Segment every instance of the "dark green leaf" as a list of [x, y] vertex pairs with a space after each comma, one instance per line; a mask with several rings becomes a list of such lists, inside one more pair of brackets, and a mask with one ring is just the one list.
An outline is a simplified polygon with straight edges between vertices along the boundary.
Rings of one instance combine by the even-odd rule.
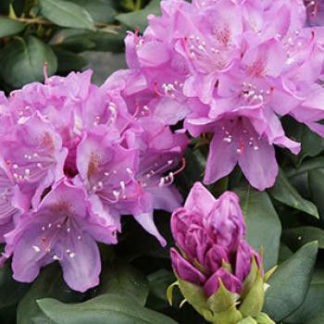
[[103, 278], [101, 282], [100, 286], [98, 290], [99, 294], [106, 293], [129, 297], [131, 299], [143, 306], [145, 305], [149, 291], [149, 287], [148, 282], [145, 276], [140, 272], [133, 267], [129, 265], [115, 264], [108, 264], [103, 270]]
[[321, 229], [316, 227], [310, 226], [300, 226], [302, 227], [290, 228], [288, 229], [283, 232], [283, 240], [287, 243], [289, 247], [296, 249], [304, 245], [309, 242], [314, 241], [318, 241], [320, 249], [324, 249], [324, 230]]
[[175, 324], [176, 322], [170, 318], [157, 312], [151, 310], [140, 306], [131, 299], [117, 295], [109, 294], [105, 294], [82, 303], [74, 304], [65, 304], [53, 299], [49, 299], [49, 298], [38, 300], [38, 304], [44, 313], [57, 324], [87, 324], [91, 323], [102, 324], [157, 324]]
[[321, 153], [324, 149], [324, 139], [312, 131], [304, 124], [298, 122], [290, 117], [285, 117], [283, 122], [286, 134], [289, 137], [300, 143], [301, 143], [301, 151], [296, 158], [299, 162], [303, 161], [307, 157], [312, 157], [316, 156]]
[[166, 293], [167, 289], [176, 279], [173, 273], [164, 269], [161, 269], [153, 273], [148, 276], [150, 291], [154, 296], [162, 300], [167, 301], [167, 298]]
[[116, 19], [123, 24], [128, 27], [134, 30], [138, 25], [139, 27], [142, 32], [147, 25], [148, 24], [147, 17], [150, 14], [158, 15], [161, 13], [160, 8], [160, 0], [152, 0], [144, 9], [136, 11], [130, 13], [120, 14], [116, 16]]
[[309, 189], [312, 199], [317, 206], [322, 220], [324, 219], [324, 167], [316, 169], [314, 169], [308, 172], [308, 181]]
[[301, 196], [293, 186], [292, 186], [282, 170], [280, 170], [279, 174], [276, 180], [275, 186], [269, 190], [270, 194], [277, 200], [284, 204], [309, 214], [317, 218], [319, 218], [318, 212], [316, 206], [312, 202], [308, 201], [301, 197]]
[[285, 244], [281, 242], [279, 251], [279, 255], [278, 262], [279, 264], [285, 261], [290, 257], [294, 254], [293, 253], [289, 247]]
[[40, 0], [41, 12], [43, 16], [59, 26], [65, 27], [76, 28], [88, 29], [93, 30], [95, 29], [92, 18], [87, 10], [76, 4], [71, 2], [59, 0]]
[[[311, 194], [310, 192], [308, 174], [319, 169], [324, 169], [324, 157], [318, 157], [306, 161], [302, 163], [299, 167], [287, 169], [285, 172], [290, 181], [293, 185], [299, 192], [301, 194], [305, 197], [311, 198]], [[321, 216], [321, 208], [318, 206], [318, 210]], [[315, 200], [311, 199], [315, 204], [317, 204]]]
[[116, 14], [116, 12], [112, 5], [113, 4], [109, 1], [101, 0], [68, 0], [78, 5], [87, 10], [95, 22], [112, 22], [114, 21], [114, 17]]
[[59, 298], [64, 301], [78, 301], [83, 300], [83, 295], [75, 292], [68, 288], [62, 279], [62, 275], [60, 270], [55, 263], [43, 270], [28, 292], [20, 302], [17, 311], [17, 324], [45, 324], [52, 323], [44, 313], [39, 308], [36, 302], [36, 300], [40, 298], [51, 297]]
[[4, 267], [0, 268], [0, 309], [16, 304], [23, 295], [28, 291], [29, 285], [17, 282], [12, 277], [12, 272], [10, 268], [10, 264], [7, 263]]
[[25, 39], [17, 38], [8, 44], [0, 53], [0, 75], [5, 84], [13, 88], [18, 88], [29, 82], [36, 81], [41, 81], [44, 79], [43, 70], [45, 62], [48, 62], [48, 75], [51, 75], [55, 73], [57, 69], [57, 59], [51, 48], [46, 44], [34, 36], [29, 36]]
[[58, 48], [53, 48], [58, 60], [58, 68], [57, 70], [58, 74], [66, 74], [72, 71], [81, 71], [85, 69], [88, 65], [88, 63], [87, 59], [83, 57], [72, 52], [68, 51]]
[[313, 317], [306, 323], [304, 324], [323, 324], [324, 322], [324, 312], [322, 312], [322, 313], [315, 317]]
[[121, 52], [124, 46], [124, 34], [114, 34], [109, 32], [99, 31], [95, 32], [87, 32], [80, 34], [70, 36], [64, 39], [59, 45], [67, 49], [74, 50], [72, 51], [79, 52], [89, 50], [117, 52]]
[[179, 175], [176, 179], [176, 181], [179, 185], [183, 191], [184, 196], [188, 195], [190, 189], [196, 181], [201, 181], [202, 177], [203, 177], [206, 163], [206, 160], [200, 150], [193, 150], [188, 147], [185, 154], [186, 164], [186, 168]]
[[6, 17], [0, 17], [0, 38], [17, 34], [21, 32], [25, 29], [25, 25], [22, 23]]
[[[291, 324], [298, 323], [308, 323], [310, 320], [313, 324], [312, 319], [318, 318], [319, 316], [323, 315], [324, 297], [324, 272], [321, 268], [317, 271], [315, 271], [311, 284], [306, 297], [302, 305], [290, 316], [283, 322]], [[321, 317], [323, 321], [321, 322], [313, 322], [316, 323], [324, 323], [324, 317]]]
[[140, 226], [135, 222], [131, 220], [124, 225], [123, 229], [123, 233], [120, 237], [120, 242], [118, 246], [118, 250], [119, 256], [123, 255], [124, 259], [133, 260], [139, 257], [146, 256], [150, 258], [166, 259], [169, 263], [170, 254], [169, 253], [169, 249], [173, 243], [172, 237], [170, 229], [170, 217], [167, 213], [160, 211], [156, 211], [154, 217], [155, 222], [162, 236], [166, 239], [168, 243], [168, 247], [162, 247], [156, 238], [149, 234], [144, 232]]
[[317, 242], [312, 242], [305, 245], [300, 249], [291, 257], [279, 266], [279, 267], [269, 280], [269, 284], [270, 286], [266, 293], [265, 305], [263, 311], [268, 314], [274, 321], [279, 322], [294, 312], [303, 302], [306, 296], [310, 283], [314, 265], [316, 260], [318, 246]]
[[245, 217], [247, 228], [247, 239], [252, 246], [257, 250], [263, 247], [264, 249], [264, 266], [266, 270], [277, 264], [280, 242], [281, 228], [281, 224], [277, 214], [267, 193], [254, 190], [249, 187], [245, 190], [241, 189], [237, 191], [241, 199], [241, 205]]
[[290, 180], [297, 176], [304, 174], [306, 172], [312, 171], [320, 168], [324, 168], [324, 157], [318, 157], [306, 161], [301, 165], [297, 168], [292, 168], [286, 171], [286, 175]]

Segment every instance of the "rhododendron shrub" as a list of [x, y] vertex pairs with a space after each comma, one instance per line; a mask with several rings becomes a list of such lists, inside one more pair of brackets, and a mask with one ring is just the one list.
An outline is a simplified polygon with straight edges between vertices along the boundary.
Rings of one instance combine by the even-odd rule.
[[324, 2], [320, 0], [81, 0], [1, 0], [0, 5], [0, 323], [40, 323], [265, 324], [323, 324], [324, 273], [322, 263], [324, 206]]

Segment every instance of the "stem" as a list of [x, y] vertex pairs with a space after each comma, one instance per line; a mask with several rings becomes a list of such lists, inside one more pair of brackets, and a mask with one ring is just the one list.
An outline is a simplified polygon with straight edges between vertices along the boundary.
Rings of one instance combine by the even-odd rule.
[[[18, 21], [24, 23], [28, 25], [33, 24], [44, 25], [49, 26], [54, 25], [52, 26], [56, 25], [50, 21], [45, 19], [35, 18], [13, 17], [9, 17], [13, 20]], [[117, 25], [109, 24], [101, 22], [96, 22], [95, 25], [95, 27], [101, 28], [105, 28], [105, 32], [109, 32], [111, 33], [118, 34], [118, 30], [116, 30], [120, 27]]]

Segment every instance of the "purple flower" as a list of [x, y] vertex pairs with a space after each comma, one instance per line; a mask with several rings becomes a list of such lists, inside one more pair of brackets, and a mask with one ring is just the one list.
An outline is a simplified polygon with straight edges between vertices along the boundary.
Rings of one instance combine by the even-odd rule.
[[29, 202], [26, 196], [21, 193], [18, 187], [13, 180], [11, 175], [5, 162], [1, 157], [0, 160], [0, 242], [4, 242], [4, 235], [14, 228], [14, 223], [15, 219], [19, 217], [24, 210], [28, 210], [29, 206]]
[[103, 129], [87, 134], [78, 147], [77, 158], [77, 165], [81, 180], [87, 188], [93, 208], [93, 212], [106, 217], [121, 231], [120, 216], [124, 214], [132, 214], [139, 223], [150, 233], [158, 238], [162, 245], [166, 243], [159, 233], [153, 222], [153, 209], [161, 209], [171, 211], [180, 206], [181, 198], [176, 190], [169, 186], [173, 181], [174, 174], [163, 175], [178, 164], [187, 141], [185, 134], [173, 134], [161, 121], [148, 117], [139, 120], [133, 127], [125, 130], [125, 140], [127, 144], [127, 149], [120, 144], [121, 139], [116, 137], [114, 141], [113, 131], [103, 131]]
[[14, 127], [10, 128], [10, 132], [5, 138], [1, 140], [2, 152], [3, 157], [11, 173], [12, 179], [19, 186], [20, 190], [30, 198], [34, 208], [37, 207], [44, 190], [58, 180], [63, 177], [63, 166], [68, 151], [62, 147], [62, 139], [51, 124], [40, 113], [36, 112], [29, 117], [23, 118]]
[[[142, 36], [130, 33], [126, 39], [126, 54], [128, 64], [133, 74], [141, 77], [141, 93], [155, 92], [157, 96], [154, 100], [153, 109], [161, 103], [172, 107], [175, 116], [185, 119], [185, 126], [194, 137], [204, 133], [213, 133], [204, 181], [208, 184], [212, 183], [229, 174], [237, 163], [252, 186], [260, 190], [270, 187], [274, 184], [278, 171], [274, 147], [276, 145], [290, 150], [296, 155], [300, 149], [299, 144], [287, 138], [281, 125], [279, 117], [288, 114], [324, 137], [324, 127], [318, 122], [324, 118], [323, 99], [324, 89], [319, 85], [322, 77], [324, 56], [322, 28], [309, 28], [306, 24], [306, 8], [301, 0], [255, 1], [208, 1], [196, 0], [191, 3], [181, 0], [161, 1], [162, 17], [149, 16], [149, 25]], [[317, 1], [315, 7], [320, 7]]]
[[305, 5], [307, 8], [307, 20], [309, 25], [312, 26], [323, 26], [324, 24], [324, 4], [323, 0], [304, 0]]
[[[122, 71], [113, 75], [101, 88], [91, 84], [91, 70], [80, 73], [71, 73], [66, 77], [46, 77], [44, 84], [35, 82], [11, 93], [8, 99], [0, 92], [0, 118], [2, 125], [0, 135], [0, 241], [5, 241], [6, 247], [2, 262], [12, 255], [14, 276], [17, 280], [30, 282], [38, 276], [39, 269], [55, 259], [62, 264], [65, 280], [71, 288], [83, 291], [97, 284], [100, 271], [100, 261], [96, 241], [112, 244], [117, 243], [116, 233], [122, 231], [120, 218], [131, 214], [146, 231], [155, 236], [163, 246], [166, 242], [153, 222], [154, 209], [162, 209], [170, 212], [181, 205], [181, 196], [173, 185], [174, 178], [185, 166], [182, 156], [188, 141], [184, 130], [172, 131], [168, 125], [176, 123], [180, 118], [172, 116], [161, 118], [162, 107], [157, 103], [157, 93], [148, 90], [148, 99], [144, 98], [140, 79], [136, 79], [136, 74]], [[151, 112], [143, 107], [148, 103], [152, 108]]]
[[16, 280], [24, 282], [31, 282], [37, 277], [40, 268], [52, 262], [57, 261], [61, 264], [65, 281], [73, 289], [83, 292], [99, 283], [99, 276], [101, 269], [99, 250], [96, 241], [112, 244], [117, 242], [115, 227], [108, 224], [103, 220], [97, 219], [90, 215], [86, 200], [86, 195], [83, 189], [70, 184], [66, 179], [55, 185], [52, 190], [42, 201], [37, 211], [25, 213], [18, 218], [14, 229], [5, 235], [6, 246], [5, 257], [13, 256], [12, 261], [13, 275]]
[[179, 249], [180, 253], [172, 247], [171, 252], [172, 264], [175, 272], [180, 279], [202, 287], [207, 297], [212, 295], [219, 289], [220, 279], [225, 287], [231, 292], [240, 294], [243, 287], [243, 282], [251, 270], [252, 258], [253, 256], [259, 264], [260, 261], [259, 256], [245, 240], [245, 224], [237, 195], [231, 192], [225, 192], [219, 199], [215, 199], [200, 183], [196, 183], [191, 190], [183, 208], [176, 209], [172, 215], [171, 224], [172, 234]]

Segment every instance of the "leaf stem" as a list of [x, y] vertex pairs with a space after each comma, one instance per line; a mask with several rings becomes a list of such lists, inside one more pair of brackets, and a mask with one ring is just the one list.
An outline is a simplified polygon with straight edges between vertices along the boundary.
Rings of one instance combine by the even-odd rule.
[[[12, 17], [11, 15], [10, 19], [27, 24], [28, 25], [35, 24], [40, 25], [44, 25], [48, 26], [55, 25], [54, 23], [48, 20], [39, 18], [34, 18], [16, 17]], [[94, 23], [97, 28], [102, 28], [106, 29], [103, 31], [117, 34], [118, 34], [118, 28], [120, 27], [119, 25], [109, 24], [102, 22], [96, 22]], [[0, 17], [1, 19], [1, 15]]]

